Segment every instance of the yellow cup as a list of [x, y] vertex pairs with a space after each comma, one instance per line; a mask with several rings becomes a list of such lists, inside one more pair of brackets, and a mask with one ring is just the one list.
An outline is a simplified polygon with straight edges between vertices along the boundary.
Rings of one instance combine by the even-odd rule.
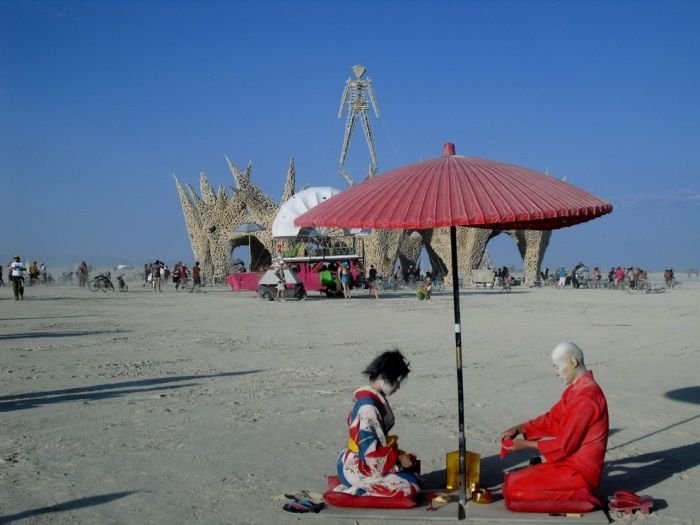
[[[459, 488], [459, 451], [454, 451], [446, 454], [446, 464], [445, 487], [448, 490], [454, 490]], [[466, 451], [466, 467], [467, 487], [480, 487], [480, 455], [470, 451]]]

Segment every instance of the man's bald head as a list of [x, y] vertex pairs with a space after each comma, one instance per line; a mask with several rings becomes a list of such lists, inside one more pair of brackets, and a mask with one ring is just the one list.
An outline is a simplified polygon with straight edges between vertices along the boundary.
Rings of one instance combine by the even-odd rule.
[[575, 358], [581, 366], [585, 366], [584, 361], [584, 356], [582, 351], [577, 345], [572, 342], [565, 341], [560, 343], [553, 349], [552, 354], [552, 359], [554, 360], [565, 359], [571, 357]]
[[571, 384], [582, 375], [586, 372], [583, 353], [577, 345], [571, 342], [562, 342], [557, 345], [552, 352], [552, 362], [554, 367], [557, 371], [558, 376], [567, 384]]

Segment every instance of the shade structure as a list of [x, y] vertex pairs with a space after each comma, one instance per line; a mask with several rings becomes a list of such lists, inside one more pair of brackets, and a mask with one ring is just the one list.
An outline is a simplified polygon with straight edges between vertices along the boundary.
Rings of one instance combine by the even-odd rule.
[[[519, 229], [548, 230], [570, 226], [591, 220], [612, 211], [612, 205], [590, 193], [547, 175], [526, 168], [494, 161], [456, 155], [454, 144], [444, 144], [443, 156], [396, 169], [350, 188], [296, 218], [296, 226], [391, 229], [428, 229], [450, 226], [451, 254], [451, 272], [454, 277], [457, 273], [456, 226], [464, 226], [502, 230]], [[459, 450], [460, 457], [460, 505], [466, 505], [465, 441], [460, 304], [458, 279], [452, 278], [455, 330], [455, 349], [458, 397]]]
[[296, 193], [288, 200], [281, 205], [279, 210], [272, 223], [272, 235], [274, 239], [289, 238], [296, 238], [300, 233], [301, 227], [294, 225], [294, 220], [301, 215], [319, 204], [326, 201], [335, 195], [339, 194], [341, 190], [328, 186], [307, 188]]
[[[437, 158], [399, 168], [359, 184], [320, 204], [296, 220], [297, 226], [370, 228], [383, 229], [426, 229], [449, 226], [465, 226], [504, 230], [513, 229], [528, 229], [547, 230], [570, 226], [587, 221], [612, 211], [612, 205], [586, 191], [547, 175], [526, 168], [489, 160], [447, 154]], [[446, 149], [448, 153], [454, 151], [449, 145]]]
[[237, 233], [253, 233], [265, 230], [265, 227], [257, 223], [243, 223], [236, 226], [233, 231]]
[[252, 249], [251, 242], [251, 234], [254, 233], [265, 230], [265, 227], [257, 223], [251, 222], [253, 223], [243, 223], [236, 226], [233, 231], [237, 233], [248, 233], [249, 253], [249, 270], [253, 271]]

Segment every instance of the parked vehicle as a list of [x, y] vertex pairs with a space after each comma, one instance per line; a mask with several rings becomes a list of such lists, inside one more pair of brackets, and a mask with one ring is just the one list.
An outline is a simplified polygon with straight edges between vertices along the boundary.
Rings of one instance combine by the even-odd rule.
[[109, 271], [103, 274], [99, 274], [92, 279], [88, 282], [88, 286], [91, 291], [95, 292], [99, 290], [105, 292], [108, 290], [114, 291], [115, 289], [111, 280], [111, 275]]
[[[289, 285], [285, 293], [291, 293], [296, 297], [296, 288], [290, 285], [302, 284], [305, 293], [318, 292], [329, 297], [342, 297], [343, 293], [335, 274], [330, 268], [348, 262], [351, 279], [351, 288], [359, 288], [364, 286], [365, 279], [361, 267], [361, 258], [355, 254], [347, 255], [308, 256], [302, 257], [284, 257], [283, 262], [294, 277], [286, 280]], [[232, 291], [256, 291], [259, 295], [270, 290], [270, 285], [274, 289], [271, 297], [275, 298], [277, 280], [272, 269], [265, 272], [249, 272], [235, 273], [228, 276], [226, 280]]]
[[281, 272], [284, 274], [284, 286], [285, 284], [284, 298], [294, 298], [299, 300], [304, 299], [307, 295], [303, 283], [299, 280], [294, 272], [289, 268], [281, 268], [273, 269], [271, 268], [263, 275], [258, 284], [257, 292], [259, 298], [266, 300], [272, 300], [276, 298], [277, 292], [277, 286], [280, 278], [278, 274]]

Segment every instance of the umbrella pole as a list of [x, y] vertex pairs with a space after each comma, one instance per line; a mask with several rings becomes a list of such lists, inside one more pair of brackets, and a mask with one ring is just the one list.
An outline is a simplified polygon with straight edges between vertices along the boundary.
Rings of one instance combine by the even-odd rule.
[[251, 236], [250, 232], [248, 236], [249, 238], [249, 271], [253, 271], [252, 251], [251, 240]]
[[455, 325], [456, 365], [458, 393], [459, 449], [459, 499], [462, 510], [466, 507], [466, 451], [464, 421], [464, 406], [463, 383], [462, 356], [460, 308], [459, 293], [459, 282], [457, 258], [456, 226], [450, 226], [451, 257], [453, 290], [453, 301]]

